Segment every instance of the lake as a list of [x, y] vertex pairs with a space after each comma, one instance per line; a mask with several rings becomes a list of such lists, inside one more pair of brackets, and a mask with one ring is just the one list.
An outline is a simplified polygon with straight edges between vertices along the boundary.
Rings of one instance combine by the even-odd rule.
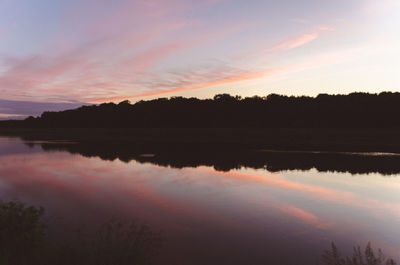
[[164, 238], [156, 257], [156, 263], [169, 264], [316, 264], [324, 249], [328, 249], [332, 241], [347, 254], [356, 243], [364, 247], [369, 240], [375, 248], [382, 248], [385, 254], [400, 260], [400, 165], [396, 154], [304, 153], [276, 152], [261, 150], [254, 156], [244, 153], [232, 154], [212, 153], [195, 156], [191, 153], [177, 155], [172, 149], [158, 153], [140, 149], [131, 158], [126, 148], [122, 154], [105, 144], [99, 143], [83, 146], [73, 142], [46, 142], [24, 141], [18, 138], [0, 138], [0, 199], [4, 201], [17, 199], [29, 205], [43, 206], [46, 210], [46, 219], [52, 229], [57, 229], [57, 223], [80, 227], [92, 227], [111, 218], [119, 218], [147, 224], [152, 229], [161, 233]]

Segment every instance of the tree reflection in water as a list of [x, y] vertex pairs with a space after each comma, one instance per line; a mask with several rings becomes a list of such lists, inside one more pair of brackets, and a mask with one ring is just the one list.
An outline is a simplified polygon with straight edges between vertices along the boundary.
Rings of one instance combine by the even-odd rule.
[[24, 143], [31, 148], [38, 144], [45, 151], [66, 151], [72, 154], [79, 154], [85, 157], [98, 157], [103, 160], [110, 161], [117, 159], [127, 163], [134, 160], [140, 163], [150, 163], [161, 166], [176, 168], [207, 166], [212, 167], [219, 171], [228, 171], [243, 168], [263, 169], [273, 172], [292, 170], [299, 170], [306, 171], [314, 169], [320, 172], [345, 172], [353, 174], [361, 174], [378, 173], [385, 176], [394, 176], [400, 173], [400, 154], [388, 153], [320, 152], [309, 151], [261, 150], [228, 143], [224, 144], [208, 143], [182, 143], [148, 142], [140, 143], [128, 141], [108, 141], [100, 142], [96, 141], [60, 142], [55, 141], [34, 143], [29, 141]]

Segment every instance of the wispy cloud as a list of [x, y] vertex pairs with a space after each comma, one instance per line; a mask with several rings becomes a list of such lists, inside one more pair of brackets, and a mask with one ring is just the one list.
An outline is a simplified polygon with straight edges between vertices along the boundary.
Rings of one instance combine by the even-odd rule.
[[[65, 101], [71, 99], [84, 101], [88, 98], [99, 98], [122, 93], [126, 91], [137, 91], [139, 95], [141, 89], [149, 89], [145, 87], [137, 87], [145, 82], [144, 78], [152, 76], [144, 73], [150, 70], [171, 55], [218, 40], [243, 29], [243, 26], [233, 24], [228, 27], [217, 27], [211, 30], [204, 30], [193, 22], [170, 16], [179, 12], [214, 4], [221, 1], [206, 1], [201, 4], [189, 5], [187, 1], [151, 1], [142, 3], [141, 9], [138, 10], [137, 5], [123, 5], [123, 10], [119, 9], [106, 16], [106, 21], [90, 28], [85, 32], [90, 36], [87, 41], [74, 45], [72, 49], [60, 44], [56, 41], [48, 53], [40, 53], [23, 58], [4, 57], [2, 61], [3, 74], [0, 74], [0, 88], [4, 98], [28, 100], [33, 97], [39, 100]], [[125, 22], [133, 16], [128, 10], [133, 10], [140, 17], [147, 17], [142, 21], [146, 21], [149, 16], [154, 18], [151, 23], [146, 23], [137, 30], [129, 30], [114, 34], [115, 29], [120, 25], [126, 26]], [[188, 30], [192, 27], [199, 27], [196, 33], [185, 35], [185, 38], [181, 38], [179, 33], [183, 30]], [[166, 35], [177, 36], [176, 40], [165, 37]], [[108, 27], [110, 31], [108, 33], [102, 31]], [[78, 14], [71, 14], [76, 17], [83, 16]], [[154, 15], [158, 9], [161, 13]], [[99, 31], [99, 27], [104, 29]]]
[[[212, 0], [199, 3], [180, 0], [171, 0], [163, 1], [153, 0], [144, 2], [128, 1], [121, 3], [107, 12], [103, 10], [93, 10], [94, 14], [93, 18], [87, 16], [91, 2], [81, 5], [78, 11], [66, 14], [63, 34], [58, 34], [46, 51], [23, 57], [3, 56], [1, 61], [0, 88], [3, 98], [30, 101], [32, 97], [37, 101], [47, 101], [62, 102], [72, 100], [88, 102], [116, 101], [125, 99], [146, 97], [171, 94], [236, 83], [274, 75], [294, 70], [299, 67], [294, 65], [286, 65], [270, 67], [260, 66], [247, 67], [235, 60], [216, 65], [206, 65], [202, 61], [192, 62], [184, 67], [177, 65], [174, 71], [170, 69], [155, 71], [159, 65], [168, 60], [173, 61], [174, 57], [196, 48], [202, 48], [213, 42], [217, 42], [244, 30], [247, 26], [240, 22], [211, 27], [207, 22], [186, 17], [181, 14], [223, 2]], [[255, 53], [276, 53], [297, 48], [317, 39], [322, 31], [331, 30], [326, 27], [321, 27], [288, 39], [270, 48]], [[79, 28], [78, 21], [85, 21], [84, 28]], [[78, 29], [77, 33], [70, 31], [71, 24]], [[247, 61], [253, 60], [252, 56], [246, 56]], [[141, 23], [139, 27], [133, 27], [134, 23]], [[78, 38], [73, 34], [78, 34]]]
[[[156, 73], [147, 73], [145, 72], [167, 57], [198, 45], [213, 41], [232, 32], [239, 31], [241, 27], [231, 27], [229, 30], [225, 29], [221, 32], [216, 31], [205, 36], [199, 36], [185, 41], [167, 44], [145, 50], [137, 54], [118, 58], [118, 54], [114, 53], [111, 61], [104, 62], [105, 57], [101, 56], [97, 53], [92, 54], [91, 45], [84, 45], [70, 52], [54, 57], [41, 55], [37, 55], [22, 59], [10, 58], [4, 61], [8, 69], [0, 79], [0, 87], [8, 97], [27, 98], [36, 92], [55, 101], [63, 101], [63, 96], [67, 94], [69, 98], [89, 102], [117, 101], [128, 99], [157, 96], [231, 84], [298, 70], [304, 68], [304, 65], [285, 65], [276, 67], [248, 69], [235, 66], [235, 62], [215, 66], [209, 65], [200, 70], [180, 70], [176, 72]], [[334, 30], [330, 27], [320, 26], [314, 30], [288, 39], [274, 46], [263, 51], [258, 51], [257, 54], [267, 54], [290, 50], [304, 45], [319, 37], [320, 32]], [[125, 91], [136, 91], [128, 94]], [[105, 43], [99, 43], [100, 47]]]
[[[366, 31], [373, 30], [376, 38], [380, 37], [367, 21], [381, 16], [381, 10], [398, 6], [397, 1], [393, 0], [356, 2], [340, 1], [337, 5], [316, 3], [299, 3], [287, 0], [274, 2], [257, 1], [244, 5], [237, 1], [208, 0], [204, 1], [184, 0], [117, 0], [112, 2], [92, 0], [72, 1], [60, 0], [48, 6], [49, 10], [35, 9], [28, 2], [22, 7], [10, 1], [6, 4], [10, 14], [9, 18], [0, 10], [0, 38], [4, 39], [4, 29], [10, 30], [14, 20], [22, 26], [9, 33], [10, 41], [0, 43], [0, 95], [3, 99], [39, 101], [66, 102], [72, 100], [88, 102], [173, 94], [213, 87], [212, 91], [225, 88], [227, 84], [240, 83], [241, 87], [248, 87], [244, 82], [260, 78], [268, 85], [267, 77], [286, 74], [302, 69], [316, 67], [325, 63], [317, 64], [324, 59], [314, 57], [321, 53], [337, 53], [337, 58], [330, 57], [333, 62], [348, 60], [339, 52], [350, 47], [361, 46], [368, 42]], [[355, 15], [354, 22], [363, 21], [364, 33], [360, 33], [360, 24], [352, 26], [352, 31], [346, 28], [346, 23], [352, 20]], [[359, 42], [352, 42], [354, 35], [363, 35]], [[299, 12], [287, 12], [289, 2], [291, 7]], [[393, 76], [390, 83], [396, 85], [396, 80]], [[282, 87], [288, 84], [283, 80]], [[397, 21], [395, 16], [390, 21]], [[280, 12], [278, 17], [274, 12]]]
[[321, 32], [328, 31], [334, 31], [334, 27], [324, 26], [319, 26], [317, 28], [297, 36], [295, 36], [283, 41], [275, 46], [269, 49], [266, 49], [265, 52], [270, 52], [294, 49], [309, 43], [315, 40], [320, 36]]
[[114, 97], [104, 98], [89, 99], [89, 102], [97, 103], [107, 101], [119, 101], [127, 99], [161, 96], [176, 93], [197, 90], [210, 87], [226, 85], [265, 77], [297, 69], [297, 66], [289, 67], [280, 67], [261, 70], [245, 70], [228, 66], [224, 66], [221, 68], [206, 72], [202, 71], [197, 72], [195, 71], [190, 71], [168, 74], [165, 79], [157, 78], [153, 77], [151, 81], [147, 82], [146, 86], [150, 92], [141, 94], [123, 95]]
[[[242, 82], [281, 74], [300, 70], [321, 64], [320, 59], [318, 63], [314, 59], [302, 64], [285, 64], [285, 65], [266, 68], [244, 68], [235, 66], [238, 62], [234, 61], [252, 60], [265, 56], [293, 49], [305, 45], [318, 38], [323, 31], [334, 31], [334, 27], [324, 26], [320, 26], [303, 34], [292, 37], [270, 48], [240, 55], [240, 56], [229, 63], [220, 63], [216, 65], [210, 64], [206, 66], [202, 66], [200, 70], [194, 70], [182, 69], [173, 73], [151, 75], [142, 83], [139, 81], [140, 86], [148, 90], [142, 93], [130, 94], [123, 94], [112, 97], [104, 97], [87, 99], [89, 102], [118, 101], [130, 99], [160, 96], [171, 94], [184, 92]], [[177, 47], [165, 47], [167, 52], [169, 48], [174, 49]], [[163, 50], [156, 51], [155, 55]]]

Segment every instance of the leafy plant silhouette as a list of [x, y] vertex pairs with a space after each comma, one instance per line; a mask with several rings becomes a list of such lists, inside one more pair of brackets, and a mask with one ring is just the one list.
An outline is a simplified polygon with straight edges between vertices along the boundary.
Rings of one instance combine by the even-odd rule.
[[56, 235], [50, 235], [47, 225], [42, 221], [45, 211], [43, 207], [27, 206], [23, 203], [18, 201], [4, 202], [0, 201], [0, 265], [51, 265], [55, 264], [62, 265], [114, 265], [151, 264], [161, 241], [160, 233], [153, 232], [148, 225], [139, 225], [134, 222], [123, 222], [116, 219], [112, 219], [106, 222], [97, 229], [88, 228], [82, 226], [70, 235], [70, 239], [60, 238]]
[[386, 259], [381, 249], [376, 250], [375, 252], [369, 241], [366, 246], [364, 252], [359, 245], [353, 247], [353, 252], [351, 256], [342, 257], [340, 252], [336, 245], [332, 241], [330, 250], [325, 250], [322, 256], [322, 260], [323, 264], [328, 265], [396, 265], [397, 263], [392, 259]]
[[28, 264], [40, 255], [40, 251], [43, 247], [46, 234], [46, 224], [41, 219], [45, 212], [43, 207], [38, 207], [28, 206], [18, 201], [4, 202], [0, 201], [0, 264]]

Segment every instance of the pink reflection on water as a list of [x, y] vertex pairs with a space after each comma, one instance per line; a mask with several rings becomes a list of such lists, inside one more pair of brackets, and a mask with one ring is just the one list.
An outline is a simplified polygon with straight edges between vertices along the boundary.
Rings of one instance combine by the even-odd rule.
[[319, 218], [315, 215], [302, 209], [292, 206], [287, 206], [289, 207], [285, 207], [281, 208], [281, 211], [295, 218], [297, 218], [304, 222], [308, 224], [314, 225], [316, 228], [325, 229], [329, 228], [334, 224], [327, 222], [321, 222]]
[[108, 162], [95, 158], [87, 159], [77, 155], [72, 155], [65, 153], [55, 152], [50, 154], [42, 153], [31, 155], [13, 155], [0, 158], [0, 173], [2, 177], [2, 181], [5, 185], [5, 192], [14, 198], [23, 198], [27, 197], [36, 202], [42, 202], [59, 210], [60, 202], [63, 206], [61, 210], [72, 209], [79, 205], [80, 210], [85, 207], [108, 211], [110, 215], [118, 215], [137, 216], [145, 220], [157, 220], [161, 214], [164, 222], [178, 217], [196, 219], [202, 219], [207, 222], [219, 223], [228, 226], [235, 225], [232, 221], [203, 207], [190, 204], [183, 199], [174, 198], [173, 194], [169, 194], [167, 190], [154, 186], [164, 174], [173, 179], [179, 178], [178, 170], [172, 175], [164, 169], [156, 167], [127, 164], [119, 161]]
[[[400, 250], [398, 245], [390, 242], [399, 242], [387, 236], [389, 231], [382, 229], [380, 233], [373, 231], [382, 219], [392, 218], [391, 225], [399, 221], [400, 201], [383, 201], [372, 197], [367, 198], [353, 192], [343, 191], [331, 187], [299, 183], [287, 179], [284, 175], [253, 170], [243, 170], [227, 172], [219, 172], [207, 167], [179, 169], [166, 168], [133, 162], [125, 163], [118, 160], [112, 161], [104, 161], [98, 158], [88, 158], [63, 152], [43, 152], [39, 153], [0, 155], [0, 188], [2, 199], [13, 198], [45, 206], [49, 214], [61, 216], [75, 222], [94, 222], [115, 216], [142, 220], [167, 231], [175, 231], [173, 237], [190, 239], [206, 237], [213, 238], [213, 234], [226, 235], [248, 236], [252, 239], [268, 235], [272, 238], [286, 237], [295, 240], [301, 234], [307, 238], [325, 242], [327, 247], [331, 240], [340, 237], [346, 238], [357, 237], [364, 242], [370, 240], [386, 249], [393, 256]], [[321, 207], [322, 204], [337, 207], [342, 207], [340, 212], [330, 213]], [[357, 214], [368, 218], [357, 218]]]
[[381, 201], [370, 198], [361, 197], [356, 194], [341, 191], [329, 188], [303, 184], [285, 180], [284, 177], [273, 173], [269, 174], [270, 176], [255, 174], [251, 174], [240, 172], [215, 172], [218, 174], [222, 174], [225, 176], [237, 179], [244, 181], [248, 181], [258, 183], [262, 183], [266, 185], [302, 192], [309, 196], [313, 196], [317, 199], [346, 205], [355, 207], [366, 208], [370, 210], [378, 210], [376, 211], [384, 210], [392, 213], [394, 217], [400, 221], [400, 203], [398, 202], [394, 203]]

